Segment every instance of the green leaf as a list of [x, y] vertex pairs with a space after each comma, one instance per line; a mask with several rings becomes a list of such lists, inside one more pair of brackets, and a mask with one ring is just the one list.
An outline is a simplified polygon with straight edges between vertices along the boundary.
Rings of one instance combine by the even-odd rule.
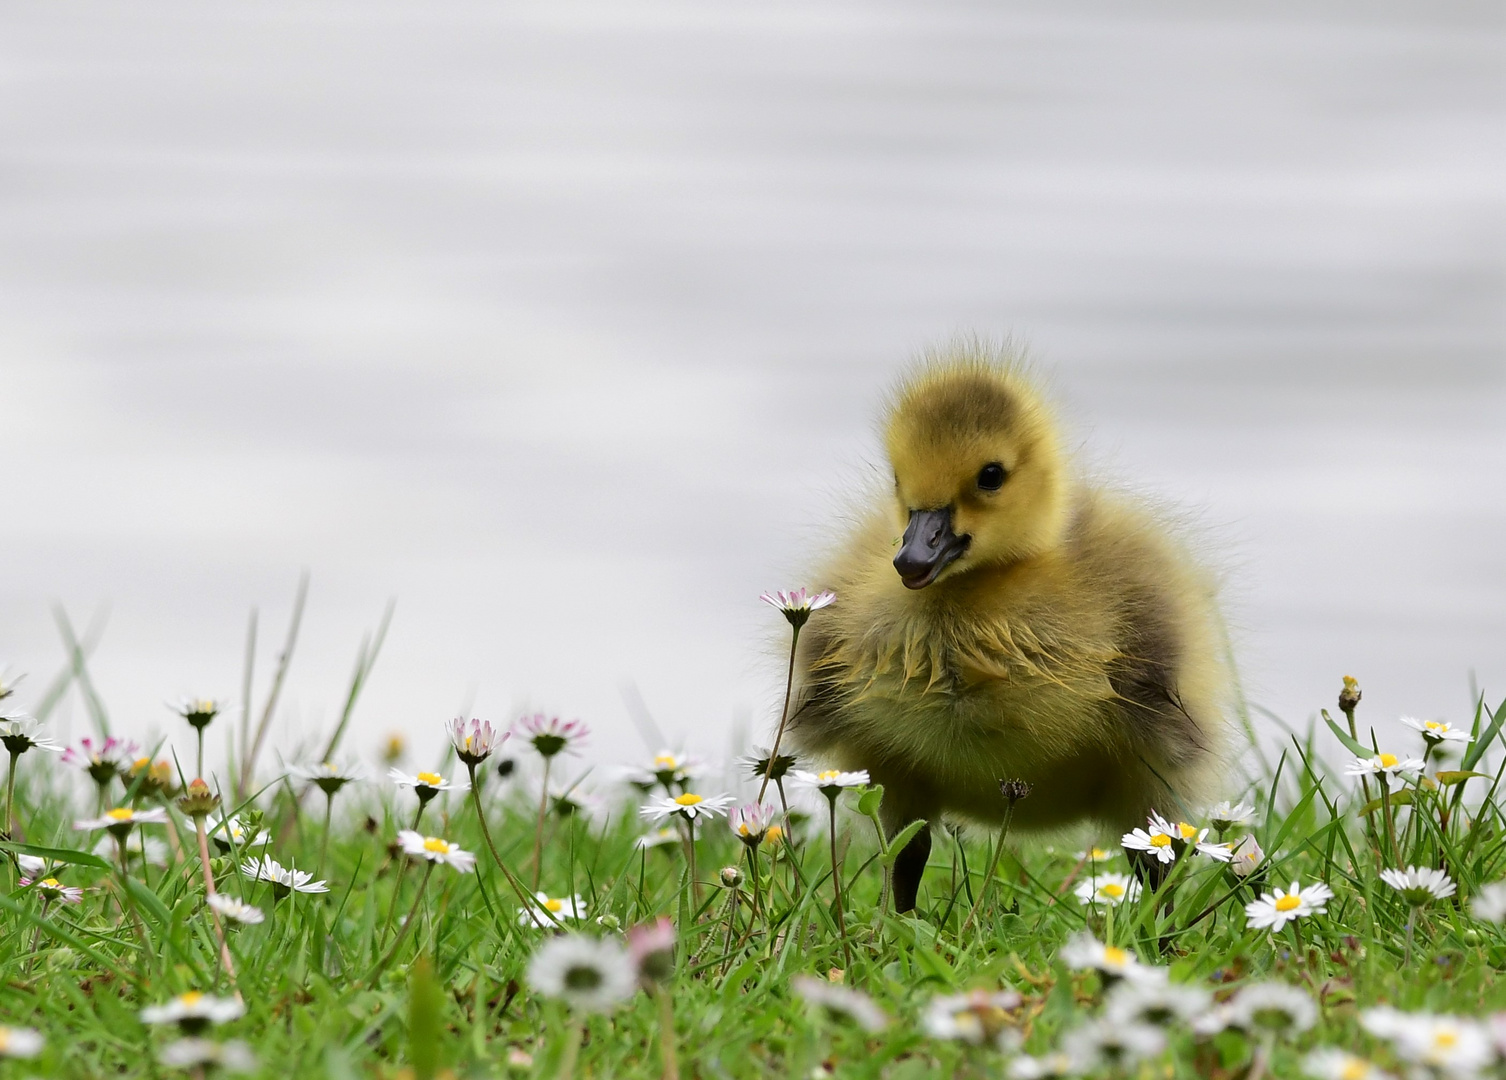
[[882, 864], [887, 867], [891, 867], [910, 840], [929, 824], [923, 818], [910, 823], [890, 840], [886, 850], [881, 857]]
[[1361, 758], [1367, 758], [1373, 756], [1373, 751], [1366, 748], [1335, 722], [1325, 709], [1322, 713], [1323, 718], [1335, 737], [1352, 753]]
[[883, 785], [873, 785], [866, 789], [859, 798], [858, 809], [861, 814], [867, 817], [872, 817], [878, 812], [884, 792]]
[[1448, 786], [1462, 783], [1471, 778], [1490, 778], [1488, 774], [1470, 770], [1452, 770], [1450, 771], [1441, 771], [1436, 774], [1436, 780], [1441, 785]]
[[7, 850], [49, 859], [58, 862], [89, 867], [109, 872], [113, 869], [111, 864], [101, 857], [91, 853], [68, 849], [61, 849], [10, 841], [0, 842], [0, 849]]
[[[1390, 794], [1389, 801], [1393, 807], [1411, 804], [1414, 800], [1414, 790], [1409, 788]], [[1367, 803], [1361, 808], [1360, 813], [1368, 815], [1382, 809], [1384, 802], [1384, 798], [1376, 798]]]
[[1506, 720], [1506, 698], [1494, 712], [1491, 724], [1481, 736], [1473, 741], [1463, 756], [1461, 763], [1461, 770], [1470, 770], [1478, 763], [1497, 736]]

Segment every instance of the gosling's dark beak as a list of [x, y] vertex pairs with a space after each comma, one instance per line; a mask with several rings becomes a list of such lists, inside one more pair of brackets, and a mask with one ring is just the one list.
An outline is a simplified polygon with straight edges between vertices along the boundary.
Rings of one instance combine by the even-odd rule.
[[905, 586], [911, 589], [921, 589], [933, 582], [943, 569], [966, 551], [970, 542], [970, 536], [958, 536], [952, 529], [952, 510], [948, 507], [938, 510], [912, 510], [900, 549], [892, 561]]

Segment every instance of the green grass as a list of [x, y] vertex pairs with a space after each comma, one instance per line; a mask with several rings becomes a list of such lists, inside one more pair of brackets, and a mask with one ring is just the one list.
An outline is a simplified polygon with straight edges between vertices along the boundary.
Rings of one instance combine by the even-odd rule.
[[[268, 886], [247, 881], [226, 857], [211, 862], [221, 890], [264, 908], [267, 922], [229, 931], [237, 982], [222, 971], [189, 819], [173, 808], [175, 845], [165, 868], [131, 863], [128, 893], [109, 863], [86, 854], [100, 834], [76, 833], [70, 822], [93, 811], [92, 785], [36, 749], [19, 759], [16, 803], [19, 832], [4, 848], [67, 860], [57, 877], [88, 889], [82, 904], [42, 907], [35, 889], [16, 889], [13, 864], [0, 868], [0, 1010], [6, 1023], [40, 1029], [47, 1045], [37, 1060], [0, 1063], [0, 1074], [48, 1076], [167, 1075], [154, 1059], [176, 1033], [140, 1022], [140, 1009], [189, 990], [242, 994], [247, 1013], [211, 1034], [249, 1043], [263, 1076], [525, 1076], [556, 1076], [577, 1030], [564, 1003], [543, 998], [526, 985], [526, 964], [552, 932], [518, 924], [518, 901], [489, 854], [467, 796], [444, 795], [429, 806], [424, 827], [478, 854], [477, 874], [437, 867], [420, 898], [421, 867], [400, 874], [392, 838], [412, 821], [416, 799], [379, 779], [340, 792], [324, 870], [331, 892], [273, 901]], [[1102, 1009], [1099, 975], [1065, 970], [1057, 955], [1064, 940], [1086, 928], [1105, 936], [1104, 917], [1080, 905], [1065, 883], [1083, 873], [1072, 845], [1025, 844], [1002, 852], [987, 908], [963, 930], [982, 888], [993, 838], [939, 830], [918, 913], [900, 918], [881, 909], [882, 855], [859, 793], [844, 795], [839, 825], [852, 964], [846, 963], [833, 912], [828, 847], [818, 819], [797, 824], [792, 860], [761, 860], [766, 917], [751, 923], [745, 884], [728, 948], [731, 891], [718, 884], [718, 869], [743, 858], [724, 821], [698, 828], [699, 890], [688, 883], [683, 847], [635, 848], [645, 827], [627, 801], [603, 824], [551, 813], [546, 822], [541, 888], [586, 899], [580, 930], [595, 935], [669, 915], [681, 938], [670, 993], [681, 1076], [810, 1076], [821, 1067], [847, 1077], [1002, 1076], [1009, 1056], [998, 1049], [928, 1038], [919, 1018], [933, 996], [976, 988], [1015, 988], [1024, 1000], [1008, 1019], [1030, 1053], [1042, 1053]], [[1307, 989], [1321, 1009], [1315, 1029], [1275, 1043], [1267, 1076], [1296, 1077], [1307, 1049], [1337, 1044], [1400, 1070], [1389, 1047], [1360, 1029], [1360, 1010], [1376, 1004], [1478, 1017], [1506, 1007], [1502, 929], [1469, 915], [1469, 897], [1506, 874], [1506, 824], [1496, 803], [1502, 710], [1480, 708], [1473, 745], [1451, 769], [1483, 774], [1440, 786], [1393, 784], [1390, 832], [1384, 812], [1362, 816], [1359, 782], [1322, 766], [1313, 746], [1342, 753], [1329, 731], [1289, 745], [1245, 794], [1259, 809], [1252, 829], [1268, 858], [1258, 877], [1240, 882], [1212, 859], [1184, 857], [1165, 887], [1114, 913], [1112, 939], [1182, 981], [1227, 995], [1250, 980], [1275, 979]], [[586, 1017], [576, 1076], [662, 1076], [659, 1005], [641, 991], [610, 1015]], [[323, 845], [323, 795], [278, 782], [261, 793], [262, 822], [279, 861], [314, 871]], [[1166, 1053], [1122, 1075], [1190, 1078], [1246, 1076], [1257, 1042], [1233, 1030], [1202, 1041], [1173, 1025]], [[525, 882], [532, 872], [536, 809], [491, 768], [484, 764], [483, 799], [499, 853]], [[1295, 880], [1327, 882], [1336, 894], [1324, 912], [1276, 934], [1246, 928], [1243, 907], [1259, 890]], [[792, 977], [836, 970], [895, 1019], [881, 1035], [809, 1006], [791, 991]], [[1409, 908], [1377, 878], [1380, 867], [1414, 864], [1447, 868], [1460, 894], [1421, 910], [1410, 965], [1404, 962]], [[416, 918], [384, 972], [370, 977], [394, 937], [385, 928], [393, 909]]]

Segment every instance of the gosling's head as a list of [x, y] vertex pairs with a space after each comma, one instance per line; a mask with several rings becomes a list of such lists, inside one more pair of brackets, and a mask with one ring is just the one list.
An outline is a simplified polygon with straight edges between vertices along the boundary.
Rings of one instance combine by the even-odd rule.
[[901, 385], [887, 419], [885, 439], [894, 474], [898, 521], [905, 531], [893, 563], [905, 586], [915, 590], [986, 565], [1009, 564], [1050, 549], [1058, 543], [1065, 527], [1066, 505], [1064, 466], [1053, 420], [1011, 362], [969, 352], [966, 356], [934, 359]]

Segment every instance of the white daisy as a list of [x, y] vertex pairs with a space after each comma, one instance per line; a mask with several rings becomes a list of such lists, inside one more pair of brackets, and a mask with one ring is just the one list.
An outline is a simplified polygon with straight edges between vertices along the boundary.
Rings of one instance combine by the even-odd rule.
[[633, 994], [637, 985], [636, 971], [628, 953], [614, 938], [596, 939], [576, 934], [567, 934], [547, 941], [531, 959], [527, 972], [527, 981], [539, 994], [564, 999], [572, 1008], [588, 1012], [608, 1012]]
[[245, 925], [254, 925], [262, 923], [265, 917], [260, 909], [235, 898], [222, 893], [216, 893], [206, 898], [206, 904], [228, 920]]
[[446, 864], [461, 873], [469, 873], [474, 870], [476, 859], [475, 855], [441, 838], [425, 836], [413, 830], [401, 830], [397, 835], [398, 843], [409, 857], [417, 861]]
[[1474, 738], [1469, 731], [1455, 727], [1449, 722], [1424, 720], [1408, 716], [1401, 717], [1401, 723], [1417, 731], [1431, 744], [1446, 742], [1468, 743]]
[[542, 892], [536, 892], [535, 897], [539, 905], [553, 916], [553, 921], [532, 904], [519, 910], [518, 921], [522, 924], [530, 924], [538, 927], [549, 928], [566, 919], [579, 920], [585, 917], [586, 912], [583, 900], [579, 895], [563, 898], [553, 898]]
[[163, 1005], [147, 1007], [140, 1012], [141, 1020], [148, 1024], [177, 1023], [186, 1034], [198, 1034], [210, 1026], [228, 1022], [240, 1018], [245, 1012], [244, 1002], [237, 998], [220, 998], [197, 991], [192, 991], [178, 996]]
[[227, 708], [229, 704], [228, 700], [186, 697], [167, 705], [196, 729], [201, 729], [209, 724], [216, 716]]
[[[166, 867], [169, 863], [170, 849], [166, 841], [158, 837], [146, 835], [139, 831], [132, 831], [127, 838], [125, 847], [129, 858], [141, 857], [148, 865], [156, 867]], [[111, 836], [102, 836], [92, 849], [94, 854], [107, 859], [114, 859], [118, 857], [118, 844]]]
[[1179, 829], [1158, 814], [1153, 813], [1149, 816], [1147, 829], [1137, 828], [1123, 835], [1120, 842], [1124, 848], [1146, 852], [1165, 865], [1174, 861], [1181, 846], [1182, 838]]
[[1294, 880], [1288, 892], [1278, 888], [1245, 905], [1248, 926], [1258, 929], [1270, 928], [1273, 933], [1280, 930], [1288, 922], [1325, 911], [1327, 900], [1332, 899], [1333, 892], [1326, 884], [1319, 882], [1303, 888]]
[[1413, 906], [1422, 906], [1437, 900], [1446, 898], [1455, 894], [1457, 887], [1444, 870], [1410, 866], [1405, 870], [1385, 869], [1380, 872], [1380, 879], [1402, 894], [1407, 903]]
[[1486, 1027], [1479, 1022], [1455, 1016], [1403, 1012], [1383, 1006], [1361, 1014], [1361, 1024], [1368, 1032], [1389, 1040], [1398, 1056], [1409, 1062], [1455, 1076], [1470, 1077], [1491, 1063], [1496, 1055]]
[[628, 782], [645, 788], [657, 784], [667, 789], [674, 785], [682, 785], [704, 773], [704, 764], [697, 758], [669, 750], [661, 750], [648, 765], [627, 766], [623, 770], [623, 778]]
[[21, 877], [18, 883], [21, 888], [31, 887], [46, 900], [73, 904], [82, 903], [84, 889], [80, 887], [64, 886], [54, 876], [37, 879]]
[[470, 768], [483, 762], [510, 737], [510, 732], [504, 732], [499, 735], [489, 722], [473, 718], [468, 722], [462, 717], [457, 717], [449, 723], [447, 731], [452, 745], [459, 759]]
[[119, 807], [107, 811], [98, 818], [75, 821], [74, 828], [81, 831], [107, 829], [118, 838], [126, 836], [134, 826], [149, 824], [165, 824], [168, 820], [167, 810], [160, 807], [138, 810], [128, 807]]
[[1357, 758], [1345, 769], [1345, 775], [1354, 776], [1365, 776], [1381, 774], [1387, 775], [1421, 771], [1424, 766], [1422, 758], [1408, 757], [1403, 758], [1389, 753], [1381, 753], [1373, 757]]
[[1095, 866], [1102, 863], [1110, 861], [1118, 856], [1118, 851], [1099, 848], [1095, 846], [1090, 848], [1085, 851], [1077, 852], [1075, 856], [1078, 860]]
[[18, 755], [34, 748], [61, 753], [65, 747], [42, 734], [40, 722], [23, 714], [10, 714], [0, 718], [0, 744], [8, 753]]
[[1253, 834], [1246, 834], [1233, 846], [1233, 856], [1230, 862], [1230, 869], [1237, 878], [1247, 878], [1258, 868], [1264, 859], [1265, 855]]
[[1500, 924], [1506, 920], [1506, 881], [1498, 881], [1482, 886], [1471, 902], [1471, 911], [1476, 918]]
[[1075, 1061], [1080, 1071], [1087, 1072], [1102, 1068], [1126, 1069], [1137, 1062], [1162, 1054], [1167, 1044], [1166, 1035], [1158, 1028], [1143, 1024], [1117, 1022], [1104, 1018], [1088, 1022], [1064, 1034], [1061, 1040], [1061, 1049]]
[[[1233, 861], [1235, 850], [1235, 842], [1213, 842], [1200, 839], [1195, 843], [1195, 852], [1220, 862], [1229, 863]], [[1200, 836], [1206, 834], [1205, 830]]]
[[1101, 943], [1088, 931], [1081, 931], [1068, 940], [1059, 951], [1059, 958], [1068, 968], [1074, 970], [1094, 969], [1104, 974], [1121, 978], [1138, 978], [1151, 972], [1161, 970], [1144, 966], [1135, 955], [1127, 950]]
[[1189, 1026], [1192, 1032], [1201, 1038], [1210, 1038], [1232, 1027], [1238, 1026], [1234, 1009], [1230, 1003], [1216, 1003], [1197, 1016], [1191, 1019]]
[[1129, 875], [1114, 873], [1105, 873], [1079, 883], [1075, 889], [1075, 894], [1083, 905], [1098, 904], [1113, 906], [1127, 902], [1133, 903], [1139, 898], [1141, 886], [1140, 882]]
[[1104, 1015], [1109, 1021], [1163, 1026], [1176, 1022], [1188, 1022], [1205, 1011], [1211, 1003], [1211, 994], [1199, 987], [1160, 980], [1125, 980], [1110, 989], [1106, 997]]
[[769, 804], [749, 803], [735, 809], [729, 816], [729, 827], [735, 837], [749, 848], [757, 848], [763, 841], [766, 834], [777, 818], [778, 814], [777, 808]]
[[45, 1041], [42, 1035], [35, 1029], [27, 1027], [0, 1026], [0, 1057], [19, 1058], [34, 1058], [40, 1054]]
[[885, 1029], [890, 1024], [890, 1018], [868, 995], [852, 988], [807, 976], [801, 975], [794, 978], [791, 983], [793, 990], [806, 1001], [828, 1012], [850, 1019], [865, 1031], [876, 1033]]
[[673, 826], [666, 826], [641, 836], [635, 842], [635, 846], [640, 849], [647, 849], [678, 842], [681, 838], [679, 833]]
[[170, 1068], [203, 1070], [206, 1066], [227, 1072], [250, 1073], [257, 1068], [256, 1058], [247, 1044], [238, 1040], [219, 1043], [209, 1039], [193, 1037], [177, 1040], [163, 1047], [158, 1054], [159, 1063]]
[[705, 796], [687, 792], [674, 797], [655, 796], [639, 809], [640, 815], [655, 821], [663, 821], [676, 815], [692, 821], [699, 817], [712, 817], [721, 816], [735, 799], [730, 795]]
[[850, 771], [828, 770], [817, 773], [804, 770], [792, 770], [791, 777], [797, 782], [818, 789], [829, 799], [835, 799], [844, 789], [866, 786], [870, 783], [870, 774], [865, 770]]
[[1002, 1048], [1000, 1041], [1015, 1033], [1010, 1026], [1008, 1012], [1021, 1004], [1021, 996], [1013, 990], [995, 991], [978, 990], [969, 993], [934, 997], [929, 1004], [921, 1021], [926, 1031], [933, 1038], [955, 1040], [981, 1045], [986, 1042]]
[[1226, 800], [1215, 805], [1207, 811], [1206, 816], [1210, 823], [1217, 829], [1226, 830], [1232, 827], [1245, 824], [1253, 819], [1255, 811], [1253, 806], [1242, 801], [1233, 804]]
[[447, 778], [438, 773], [423, 771], [414, 774], [410, 774], [398, 768], [391, 768], [388, 774], [389, 779], [399, 787], [407, 787], [413, 789], [421, 802], [426, 802], [442, 792], [449, 791], [463, 792], [469, 790], [469, 785], [465, 780]]
[[1006, 1074], [1011, 1080], [1045, 1080], [1049, 1078], [1075, 1076], [1081, 1073], [1078, 1063], [1068, 1054], [1058, 1051], [1039, 1057], [1021, 1055], [1014, 1057], [1009, 1063]]
[[1284, 1034], [1296, 1034], [1310, 1029], [1317, 1020], [1317, 1009], [1311, 997], [1303, 990], [1282, 982], [1267, 981], [1247, 984], [1239, 990], [1230, 1002], [1232, 1016], [1231, 1025], [1250, 1031], [1268, 1031]]
[[258, 829], [254, 834], [235, 816], [209, 819], [207, 830], [209, 837], [223, 854], [231, 851], [265, 846], [271, 842], [270, 830]]
[[813, 611], [826, 607], [835, 601], [836, 595], [829, 590], [811, 593], [803, 587], [791, 591], [777, 590], [762, 593], [759, 599], [781, 611], [792, 626], [798, 630], [806, 622]]
[[521, 718], [515, 726], [521, 738], [530, 743], [543, 758], [550, 759], [560, 752], [575, 754], [590, 734], [588, 726], [579, 720], [563, 721], [559, 718], [539, 713]]
[[293, 774], [309, 781], [317, 786], [328, 796], [332, 796], [345, 785], [362, 779], [362, 770], [355, 764], [337, 764], [329, 762], [323, 762], [306, 765], [295, 766], [290, 770]]
[[251, 860], [242, 864], [241, 873], [250, 879], [272, 883], [274, 897], [280, 899], [292, 892], [307, 893], [325, 893], [330, 890], [324, 881], [314, 881], [311, 874], [290, 866], [285, 868], [269, 856], [263, 856], [261, 860]]
[[1303, 1060], [1303, 1071], [1305, 1075], [1320, 1080], [1392, 1080], [1391, 1076], [1364, 1059], [1338, 1048], [1320, 1048], [1309, 1053]]

